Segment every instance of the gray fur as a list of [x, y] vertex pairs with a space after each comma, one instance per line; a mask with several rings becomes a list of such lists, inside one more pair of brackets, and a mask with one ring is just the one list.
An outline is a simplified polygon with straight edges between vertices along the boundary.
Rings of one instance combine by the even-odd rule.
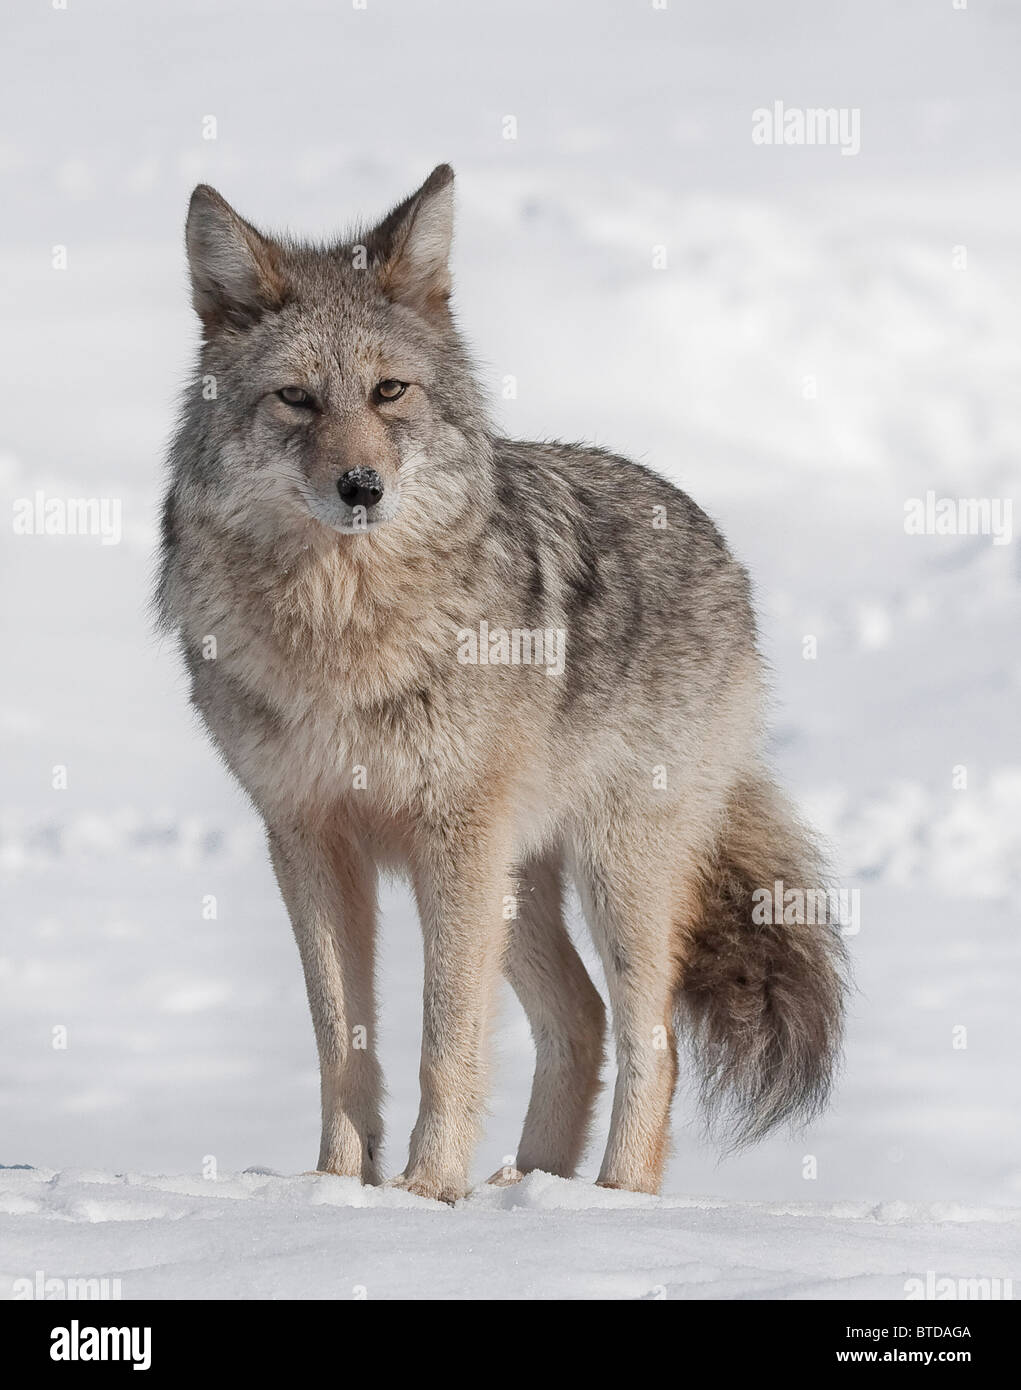
[[[601, 1056], [602, 1008], [562, 927], [560, 901], [567, 876], [577, 883], [607, 971], [620, 1070], [602, 1182], [655, 1191], [665, 1158], [676, 1026], [691, 1035], [710, 1111], [732, 1113], [740, 1139], [813, 1111], [826, 1094], [839, 1047], [842, 984], [840, 943], [832, 929], [798, 925], [762, 931], [751, 924], [751, 891], [776, 879], [815, 887], [822, 872], [809, 838], [789, 815], [760, 762], [762, 680], [747, 578], [711, 521], [688, 496], [639, 464], [581, 445], [517, 442], [497, 437], [448, 306], [452, 173], [444, 166], [375, 228], [317, 248], [261, 235], [209, 189], [195, 190], [187, 231], [195, 301], [205, 340], [172, 449], [157, 600], [163, 627], [179, 634], [197, 705], [218, 749], [263, 816], [304, 962], [323, 1069], [323, 1167], [378, 1179], [379, 1082], [374, 1061], [351, 1050], [349, 1031], [361, 1023], [374, 1035], [371, 949], [378, 868], [408, 871], [419, 899], [427, 952], [422, 1107], [403, 1184], [451, 1200], [462, 1193], [485, 1096], [484, 1032], [501, 961], [531, 1018], [539, 1058], [520, 1165], [572, 1173], [583, 1147]], [[559, 677], [534, 664], [466, 665], [457, 660], [458, 634], [484, 623], [494, 628], [566, 632], [566, 666]], [[365, 530], [335, 491], [343, 470], [371, 466], [386, 480], [385, 497]], [[290, 384], [313, 392], [317, 410], [295, 412], [273, 393]], [[399, 403], [381, 405], [373, 394], [378, 380], [412, 382]], [[518, 895], [517, 916], [505, 921], [500, 905]]]

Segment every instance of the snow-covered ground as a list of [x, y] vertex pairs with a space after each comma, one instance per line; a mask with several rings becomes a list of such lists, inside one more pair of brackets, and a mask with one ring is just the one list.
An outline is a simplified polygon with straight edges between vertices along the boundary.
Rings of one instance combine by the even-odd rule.
[[40, 1288], [46, 1279], [88, 1275], [108, 1278], [110, 1294], [124, 1299], [180, 1297], [354, 1299], [496, 1299], [917, 1298], [930, 1272], [938, 1279], [982, 1277], [1001, 1292], [1015, 1276], [1021, 1210], [972, 1207], [956, 1203], [737, 1203], [676, 1195], [657, 1198], [599, 1189], [536, 1172], [515, 1188], [482, 1187], [454, 1209], [394, 1189], [364, 1188], [354, 1179], [241, 1173], [208, 1180], [194, 1175], [163, 1178], [82, 1170], [52, 1171], [0, 1173], [0, 1212], [5, 1216], [4, 1272], [0, 1274], [0, 1296], [26, 1297], [7, 1269]]
[[[1016, 498], [1021, 450], [1016, 75], [1021, 19], [1009, 5], [780, 4], [505, 3], [209, 4], [76, 6], [22, 10], [0, 60], [4, 265], [0, 351], [0, 497], [4, 514], [33, 494], [120, 500], [122, 541], [3, 532], [0, 847], [0, 1164], [34, 1166], [0, 1172], [0, 1294], [33, 1272], [121, 1276], [125, 1296], [434, 1296], [898, 1296], [914, 1275], [1018, 1277], [1021, 815], [1017, 546], [982, 536], [905, 535], [904, 503], [925, 496]], [[775, 757], [786, 779], [835, 844], [843, 886], [860, 890], [861, 929], [849, 940], [857, 975], [845, 1070], [832, 1111], [810, 1130], [722, 1162], [702, 1143], [684, 1085], [675, 1108], [675, 1153], [660, 1201], [535, 1176], [519, 1188], [481, 1190], [452, 1212], [404, 1195], [301, 1174], [316, 1158], [318, 1080], [297, 955], [251, 814], [194, 727], [173, 652], [154, 643], [145, 613], [162, 451], [194, 341], [180, 240], [189, 188], [205, 178], [255, 220], [325, 235], [353, 215], [381, 211], [444, 158], [459, 171], [458, 307], [509, 433], [589, 439], [638, 456], [677, 480], [717, 517], [755, 576], [765, 649], [776, 674]], [[382, 1046], [389, 1087], [389, 1171], [399, 1170], [416, 1105], [420, 941], [407, 894], [394, 885], [384, 899]], [[490, 1120], [477, 1163], [480, 1178], [514, 1153], [532, 1062], [524, 1016], [509, 996], [498, 1035]], [[862, 151], [754, 146], [750, 113], [773, 102], [861, 107]]]

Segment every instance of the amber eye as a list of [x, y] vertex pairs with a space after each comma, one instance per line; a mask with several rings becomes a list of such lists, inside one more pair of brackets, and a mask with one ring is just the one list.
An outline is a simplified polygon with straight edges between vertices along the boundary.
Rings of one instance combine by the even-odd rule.
[[378, 383], [376, 390], [377, 399], [384, 401], [394, 401], [400, 398], [405, 392], [408, 384], [391, 378]]
[[297, 407], [311, 407], [312, 399], [308, 392], [295, 386], [288, 386], [276, 392], [279, 398], [289, 405]]

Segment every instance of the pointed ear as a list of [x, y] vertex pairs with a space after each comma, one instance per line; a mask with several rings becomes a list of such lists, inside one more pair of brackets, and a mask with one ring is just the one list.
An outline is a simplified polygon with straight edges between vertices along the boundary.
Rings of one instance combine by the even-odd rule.
[[448, 264], [453, 230], [453, 169], [445, 164], [437, 167], [419, 189], [391, 212], [368, 236], [367, 243], [383, 291], [393, 302], [404, 304], [434, 322], [449, 322], [448, 301], [452, 287]]
[[244, 328], [256, 322], [266, 310], [281, 306], [285, 294], [278, 248], [236, 213], [214, 189], [207, 185], [199, 185], [192, 193], [186, 227], [186, 241], [192, 285], [193, 304], [209, 336], [225, 327]]

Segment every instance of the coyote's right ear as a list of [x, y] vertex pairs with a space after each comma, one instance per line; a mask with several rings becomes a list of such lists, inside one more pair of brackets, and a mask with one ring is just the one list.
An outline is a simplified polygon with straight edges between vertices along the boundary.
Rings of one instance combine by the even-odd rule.
[[186, 240], [192, 286], [193, 304], [209, 336], [225, 327], [243, 328], [251, 325], [268, 309], [279, 307], [283, 300], [284, 285], [276, 247], [236, 213], [214, 189], [207, 185], [199, 185], [192, 193], [186, 227]]

